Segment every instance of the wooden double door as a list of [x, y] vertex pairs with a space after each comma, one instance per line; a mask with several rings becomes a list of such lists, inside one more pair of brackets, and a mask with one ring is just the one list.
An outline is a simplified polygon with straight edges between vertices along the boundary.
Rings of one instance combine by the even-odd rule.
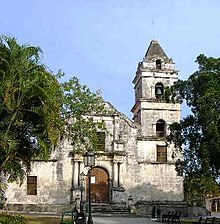
[[[94, 203], [109, 203], [109, 176], [108, 172], [104, 169], [100, 167], [94, 167], [89, 171], [91, 175], [91, 202]], [[86, 189], [87, 200], [88, 198], [88, 180], [87, 178], [86, 185]]]

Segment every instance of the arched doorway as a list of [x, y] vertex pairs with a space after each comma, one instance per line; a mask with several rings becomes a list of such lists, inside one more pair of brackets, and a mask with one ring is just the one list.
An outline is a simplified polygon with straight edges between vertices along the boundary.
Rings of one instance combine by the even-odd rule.
[[[91, 174], [91, 202], [94, 203], [108, 203], [109, 201], [109, 176], [108, 172], [104, 169], [100, 167], [94, 167], [89, 171]], [[88, 200], [88, 181], [87, 179], [86, 188], [87, 198]]]

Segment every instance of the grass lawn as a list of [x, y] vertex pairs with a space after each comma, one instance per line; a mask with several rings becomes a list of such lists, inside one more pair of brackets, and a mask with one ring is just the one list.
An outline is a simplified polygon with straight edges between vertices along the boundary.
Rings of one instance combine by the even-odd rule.
[[24, 216], [26, 219], [28, 224], [60, 224], [61, 218], [59, 217], [48, 217], [38, 216], [24, 215]]

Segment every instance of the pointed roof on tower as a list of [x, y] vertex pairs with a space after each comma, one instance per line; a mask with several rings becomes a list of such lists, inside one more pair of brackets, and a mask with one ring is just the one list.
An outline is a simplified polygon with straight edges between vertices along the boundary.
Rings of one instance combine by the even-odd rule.
[[165, 61], [169, 61], [169, 59], [167, 55], [165, 53], [159, 44], [158, 41], [154, 40], [152, 40], [149, 46], [145, 55], [145, 60], [147, 61], [151, 61], [155, 59], [161, 59]]

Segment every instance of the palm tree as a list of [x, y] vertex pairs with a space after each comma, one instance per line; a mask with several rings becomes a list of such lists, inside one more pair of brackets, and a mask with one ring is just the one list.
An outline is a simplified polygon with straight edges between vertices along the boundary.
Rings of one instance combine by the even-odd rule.
[[51, 150], [55, 148], [63, 125], [60, 114], [63, 96], [60, 89], [60, 85], [54, 75], [47, 71], [46, 67], [39, 61], [42, 54], [41, 48], [25, 45], [19, 45], [15, 38], [3, 36], [0, 39], [0, 77], [1, 79], [0, 86], [0, 171], [10, 176], [9, 180], [13, 181], [18, 179], [22, 180], [25, 174], [30, 168], [31, 161], [37, 157], [43, 159], [47, 159], [50, 154]]

